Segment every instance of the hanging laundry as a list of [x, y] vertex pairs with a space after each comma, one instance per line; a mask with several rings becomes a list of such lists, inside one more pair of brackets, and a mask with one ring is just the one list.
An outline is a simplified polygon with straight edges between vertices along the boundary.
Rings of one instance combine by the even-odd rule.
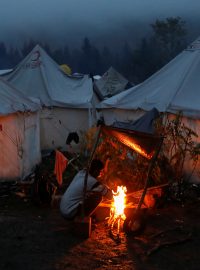
[[62, 185], [63, 178], [62, 178], [64, 170], [66, 169], [68, 162], [68, 160], [60, 151], [56, 150], [55, 165], [54, 169], [54, 173], [56, 176], [57, 181], [60, 186]]

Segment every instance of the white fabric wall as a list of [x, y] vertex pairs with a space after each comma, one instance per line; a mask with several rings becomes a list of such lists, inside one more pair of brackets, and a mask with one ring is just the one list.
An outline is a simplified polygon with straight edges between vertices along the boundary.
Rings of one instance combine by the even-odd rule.
[[0, 116], [0, 180], [5, 180], [22, 179], [26, 176], [31, 173], [34, 168], [36, 164], [40, 162], [41, 154], [40, 155], [39, 132], [39, 119], [37, 113], [16, 113], [5, 116]]
[[20, 156], [21, 152], [20, 147], [20, 140], [21, 142], [23, 136], [23, 132], [19, 128], [18, 119], [16, 114], [12, 114], [8, 116], [1, 116], [0, 119], [1, 130], [0, 131], [0, 179], [4, 180], [7, 179], [15, 179], [20, 177], [21, 175], [21, 170], [22, 164]]
[[68, 108], [62, 108], [54, 107], [51, 109], [44, 108], [40, 113], [40, 126], [41, 146], [41, 150], [46, 150], [55, 149], [61, 146], [64, 151], [66, 144], [66, 140], [69, 132], [76, 132], [81, 136], [81, 132], [85, 132], [91, 126], [92, 122], [90, 113], [88, 109]]
[[25, 118], [25, 123], [24, 121], [25, 127], [25, 139], [23, 145], [24, 152], [23, 161], [23, 167], [22, 178], [28, 175], [32, 170], [35, 166], [37, 164], [41, 161], [41, 157], [40, 138], [40, 128], [39, 113], [29, 113]]

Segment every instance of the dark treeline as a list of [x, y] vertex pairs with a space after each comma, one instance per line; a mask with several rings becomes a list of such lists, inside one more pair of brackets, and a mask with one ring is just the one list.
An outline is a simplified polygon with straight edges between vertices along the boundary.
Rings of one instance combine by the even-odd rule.
[[121, 49], [116, 52], [112, 50], [112, 48], [104, 46], [103, 48], [99, 49], [86, 36], [83, 41], [80, 48], [71, 49], [65, 44], [62, 49], [52, 49], [50, 44], [42, 43], [40, 41], [30, 40], [28, 42], [24, 43], [20, 51], [14, 47], [8, 49], [2, 41], [0, 44], [0, 69], [5, 69], [12, 68], [18, 64], [33, 48], [36, 44], [40, 44], [49, 55], [59, 64], [65, 64], [69, 65], [73, 72], [88, 74], [90, 73], [102, 75], [111, 65], [133, 83], [139, 83], [154, 73], [173, 58], [186, 47], [186, 35], [187, 35], [185, 23], [180, 17], [171, 17], [164, 20], [157, 20], [151, 25], [152, 31], [152, 35], [147, 38], [143, 38], [137, 47], [133, 49], [128, 42], [125, 42]]

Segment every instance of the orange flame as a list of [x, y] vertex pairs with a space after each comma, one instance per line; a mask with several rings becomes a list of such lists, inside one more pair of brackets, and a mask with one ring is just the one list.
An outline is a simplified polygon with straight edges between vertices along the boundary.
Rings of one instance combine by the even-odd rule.
[[114, 213], [115, 217], [116, 218], [120, 216], [123, 219], [127, 218], [126, 217], [124, 213], [124, 210], [126, 202], [126, 196], [127, 188], [124, 186], [118, 186], [117, 188], [117, 192], [112, 191], [113, 193], [113, 198], [114, 200], [113, 205], [111, 209], [112, 212]]

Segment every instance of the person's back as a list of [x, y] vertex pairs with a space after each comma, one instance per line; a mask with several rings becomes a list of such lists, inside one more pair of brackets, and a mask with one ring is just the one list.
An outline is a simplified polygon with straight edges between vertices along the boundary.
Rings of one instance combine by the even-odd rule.
[[[84, 182], [86, 171], [84, 170], [80, 170], [76, 175], [67, 189], [61, 199], [60, 208], [60, 210], [62, 214], [65, 218], [73, 218], [77, 211], [77, 207], [82, 203], [84, 198], [83, 197]], [[97, 180], [91, 176], [89, 175], [88, 174], [87, 183], [87, 191], [90, 191], [97, 182]]]
[[[98, 159], [94, 159], [91, 163], [90, 169], [86, 179], [85, 179], [86, 175], [86, 171], [82, 170], [78, 172], [61, 198], [60, 209], [62, 215], [65, 219], [72, 220], [77, 216], [79, 216], [84, 208], [84, 213], [89, 216], [95, 209], [101, 201], [103, 195], [110, 199], [112, 198], [112, 193], [110, 189], [101, 183], [96, 179], [99, 175], [104, 166], [102, 162]], [[84, 195], [84, 187], [85, 181], [86, 180], [86, 192]]]

